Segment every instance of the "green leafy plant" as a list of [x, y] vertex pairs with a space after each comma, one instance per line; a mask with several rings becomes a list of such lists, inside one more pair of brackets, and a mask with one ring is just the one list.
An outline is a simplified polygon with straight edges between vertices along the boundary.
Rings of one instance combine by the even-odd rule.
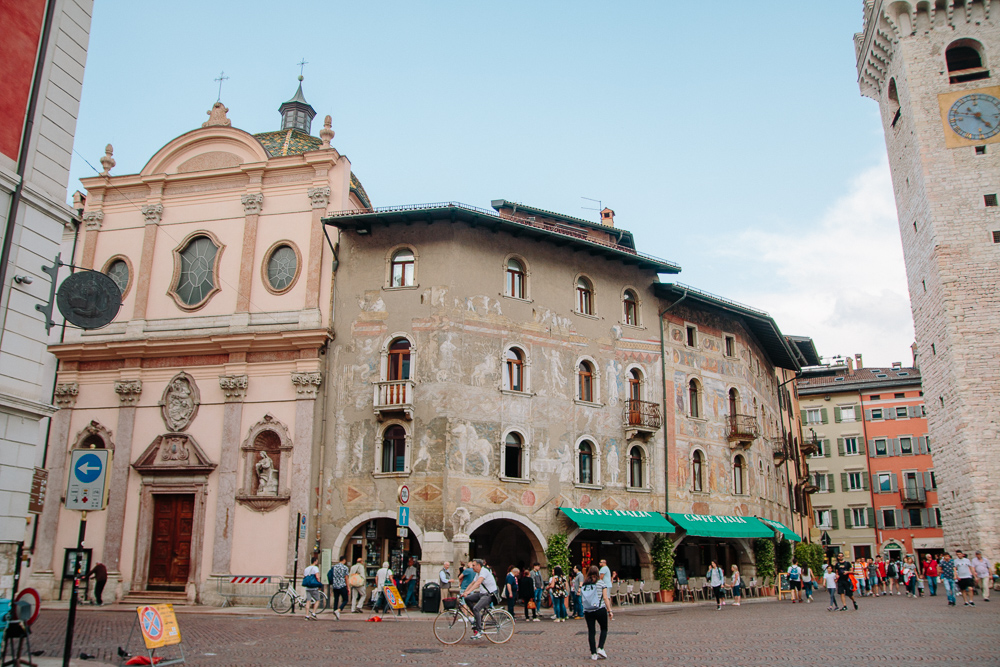
[[548, 563], [548, 570], [551, 574], [555, 566], [560, 566], [564, 574], [570, 573], [570, 554], [568, 543], [567, 535], [563, 533], [559, 533], [548, 536], [548, 543], [545, 553]]
[[795, 557], [801, 565], [808, 565], [813, 577], [817, 578], [822, 576], [823, 572], [825, 554], [822, 546], [818, 544], [806, 543], [801, 543], [796, 546], [794, 551]]
[[773, 540], [768, 538], [759, 538], [754, 540], [753, 544], [753, 548], [756, 571], [757, 576], [763, 585], [769, 585], [769, 581], [774, 579], [775, 573], [775, 550]]
[[673, 546], [670, 540], [664, 535], [658, 535], [654, 540], [652, 546], [651, 553], [654, 570], [654, 574], [659, 581], [660, 590], [667, 591], [674, 590], [674, 559]]
[[786, 572], [791, 565], [792, 555], [792, 545], [788, 540], [782, 539], [776, 544], [775, 554], [776, 572]]

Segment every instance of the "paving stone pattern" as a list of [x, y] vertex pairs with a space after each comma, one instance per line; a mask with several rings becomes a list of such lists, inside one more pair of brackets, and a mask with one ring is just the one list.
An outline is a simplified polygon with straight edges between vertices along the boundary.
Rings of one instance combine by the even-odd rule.
[[[899, 597], [861, 600], [861, 611], [827, 612], [823, 601], [796, 605], [767, 601], [727, 607], [717, 612], [713, 604], [649, 605], [616, 613], [606, 647], [610, 663], [701, 665], [850, 665], [889, 664], [1000, 665], [1000, 600], [971, 607], [948, 608], [943, 597], [909, 600]], [[358, 664], [456, 665], [558, 665], [590, 663], [584, 621], [525, 623], [519, 619], [515, 634], [508, 644], [499, 646], [467, 640], [457, 646], [441, 646], [434, 637], [428, 615], [416, 614], [412, 622], [364, 623], [358, 615], [307, 622], [300, 616], [209, 614], [178, 609], [178, 618], [189, 664], [211, 666]], [[84, 651], [116, 665], [116, 647], [126, 642], [135, 613], [88, 609], [78, 615], [74, 654]], [[35, 626], [33, 648], [44, 648], [46, 656], [61, 655], [66, 612], [45, 610]]]

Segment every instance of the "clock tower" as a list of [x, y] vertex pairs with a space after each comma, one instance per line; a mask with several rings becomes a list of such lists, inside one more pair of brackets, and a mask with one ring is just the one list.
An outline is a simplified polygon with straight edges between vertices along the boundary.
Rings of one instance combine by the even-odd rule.
[[[879, 102], [893, 183], [916, 335], [946, 550], [980, 548], [993, 558], [1000, 556], [1000, 249], [1000, 92], [1000, 2], [988, 0], [864, 0], [864, 26], [854, 37], [861, 94]], [[906, 544], [907, 552], [934, 547], [922, 544]], [[872, 473], [878, 469], [877, 459], [870, 460]]]

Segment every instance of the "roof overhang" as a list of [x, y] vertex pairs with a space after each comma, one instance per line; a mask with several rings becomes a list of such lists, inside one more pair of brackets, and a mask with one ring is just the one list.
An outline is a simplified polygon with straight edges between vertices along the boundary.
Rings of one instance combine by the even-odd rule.
[[478, 208], [455, 202], [377, 208], [364, 211], [346, 211], [336, 212], [323, 219], [324, 224], [336, 227], [343, 231], [352, 231], [362, 234], [372, 234], [381, 226], [445, 223], [459, 222], [493, 231], [504, 231], [514, 235], [546, 241], [557, 246], [566, 246], [614, 261], [658, 273], [675, 274], [680, 272], [681, 267], [675, 263], [644, 254], [623, 246], [603, 243], [588, 236], [585, 232], [562, 225], [528, 221], [499, 214], [493, 211]]
[[822, 362], [814, 343], [812, 339], [808, 337], [787, 335], [786, 339], [789, 343], [799, 362], [802, 367], [819, 366]]
[[767, 355], [775, 366], [796, 371], [800, 370], [801, 366], [785, 337], [772, 317], [765, 312], [756, 310], [744, 305], [696, 289], [679, 283], [662, 283], [653, 285], [654, 293], [660, 298], [677, 302], [682, 298], [687, 302], [714, 309], [739, 317], [756, 338]]

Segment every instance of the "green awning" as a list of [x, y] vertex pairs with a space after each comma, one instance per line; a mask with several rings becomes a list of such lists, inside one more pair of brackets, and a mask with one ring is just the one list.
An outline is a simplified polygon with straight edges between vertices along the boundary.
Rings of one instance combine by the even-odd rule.
[[561, 511], [582, 529], [610, 531], [662, 533], [670, 533], [675, 532], [674, 527], [666, 521], [661, 513], [654, 512], [622, 510], [583, 509], [562, 507]]
[[732, 538], [773, 537], [773, 530], [753, 517], [704, 515], [692, 514], [670, 513], [667, 518], [693, 536]]
[[776, 532], [781, 534], [790, 541], [801, 542], [802, 540], [800, 536], [780, 522], [762, 518], [758, 518], [761, 522], [773, 528]]

